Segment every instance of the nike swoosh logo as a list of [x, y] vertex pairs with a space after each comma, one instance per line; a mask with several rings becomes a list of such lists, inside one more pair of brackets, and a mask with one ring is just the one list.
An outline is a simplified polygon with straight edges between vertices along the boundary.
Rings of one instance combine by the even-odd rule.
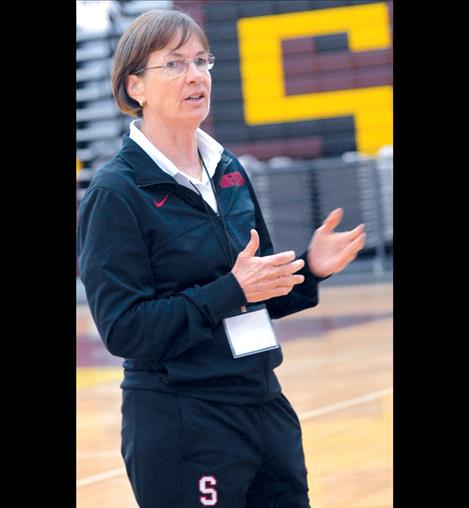
[[168, 193], [160, 202], [154, 201], [155, 206], [159, 208], [164, 204], [171, 193]]

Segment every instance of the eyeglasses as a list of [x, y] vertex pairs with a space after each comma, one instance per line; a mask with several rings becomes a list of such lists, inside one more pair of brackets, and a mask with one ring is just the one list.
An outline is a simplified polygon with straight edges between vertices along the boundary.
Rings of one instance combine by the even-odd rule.
[[204, 72], [212, 69], [215, 61], [215, 57], [211, 54], [206, 57], [198, 57], [192, 60], [177, 60], [167, 61], [164, 65], [154, 66], [143, 68], [133, 73], [136, 75], [141, 73], [146, 70], [159, 68], [163, 68], [165, 73], [169, 76], [172, 77], [178, 76], [187, 72], [189, 64], [192, 61], [195, 65], [198, 70]]

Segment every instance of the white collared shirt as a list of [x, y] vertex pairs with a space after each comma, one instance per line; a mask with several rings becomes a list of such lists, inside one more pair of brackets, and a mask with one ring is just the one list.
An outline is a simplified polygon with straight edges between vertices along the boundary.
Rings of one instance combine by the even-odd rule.
[[[196, 186], [203, 198], [216, 213], [218, 211], [215, 197], [207, 174], [205, 170], [202, 173], [202, 181], [201, 181], [179, 170], [172, 161], [153, 145], [140, 129], [141, 120], [137, 119], [130, 122], [130, 138], [144, 150], [161, 169], [173, 177], [178, 183], [187, 187], [196, 192], [192, 184]], [[223, 152], [223, 147], [217, 141], [202, 130], [199, 127], [196, 132], [198, 147], [210, 177], [212, 179]]]

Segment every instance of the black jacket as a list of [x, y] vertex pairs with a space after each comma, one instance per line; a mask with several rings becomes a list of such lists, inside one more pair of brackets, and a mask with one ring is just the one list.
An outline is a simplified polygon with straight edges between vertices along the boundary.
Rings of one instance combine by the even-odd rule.
[[[282, 361], [281, 348], [234, 359], [221, 320], [249, 303], [232, 272], [227, 243], [221, 219], [196, 192], [179, 184], [159, 167], [134, 141], [125, 135], [122, 150], [95, 174], [79, 207], [77, 244], [81, 275], [91, 312], [101, 337], [110, 353], [125, 359], [123, 389], [150, 389], [236, 404], [262, 403], [278, 395], [281, 389], [273, 371]], [[273, 246], [249, 178], [236, 157], [225, 149], [213, 177], [219, 203], [231, 239], [234, 258], [249, 242], [251, 228], [256, 228], [260, 237], [260, 256], [273, 254]], [[264, 301], [270, 315], [274, 320], [318, 304], [318, 279], [310, 272], [306, 264], [298, 273], [305, 275], [305, 282], [297, 286], [287, 295]]]

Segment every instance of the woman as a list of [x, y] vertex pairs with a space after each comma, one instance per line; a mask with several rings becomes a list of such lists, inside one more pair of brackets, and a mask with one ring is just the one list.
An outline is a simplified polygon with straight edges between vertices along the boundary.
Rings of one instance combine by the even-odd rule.
[[318, 304], [318, 281], [344, 268], [356, 255], [365, 238], [363, 225], [343, 234], [332, 231], [341, 219], [342, 209], [334, 210], [315, 233], [307, 250], [295, 260], [295, 252], [275, 253], [259, 205], [247, 174], [235, 156], [198, 127], [209, 113], [213, 57], [201, 28], [182, 12], [152, 10], [138, 17], [123, 34], [116, 49], [112, 81], [115, 102], [123, 112], [137, 116], [115, 157], [96, 174], [80, 205], [78, 231], [80, 270], [92, 314], [107, 349], [124, 360], [122, 419], [122, 453], [137, 502], [142, 508], [243, 507], [309, 507], [308, 491], [299, 420], [281, 390], [273, 370], [283, 361], [281, 352], [269, 318], [279, 318]]

